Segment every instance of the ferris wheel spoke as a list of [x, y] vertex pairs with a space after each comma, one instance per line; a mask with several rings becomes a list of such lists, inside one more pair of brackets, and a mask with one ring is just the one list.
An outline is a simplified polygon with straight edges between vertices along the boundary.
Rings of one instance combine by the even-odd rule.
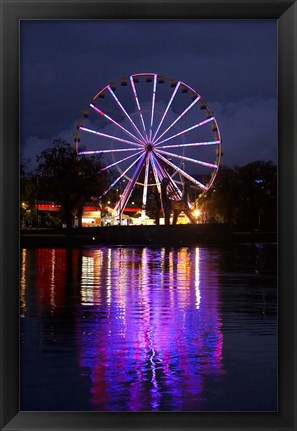
[[158, 159], [159, 156], [155, 155], [156, 156], [152, 156], [153, 161], [154, 160], [157, 167], [160, 173], [161, 173], [160, 178], [162, 179], [166, 177], [169, 179], [171, 187], [171, 192], [175, 195], [176, 199], [180, 199], [182, 195], [182, 193], [181, 191], [173, 179], [168, 174], [161, 164]]
[[162, 154], [171, 156], [172, 157], [178, 158], [178, 159], [187, 161], [201, 165], [211, 168], [219, 169], [217, 164], [213, 164], [190, 158], [185, 156], [179, 155], [158, 149], [158, 150], [156, 149], [155, 151]]
[[106, 170], [123, 162], [129, 159], [138, 155], [144, 151], [141, 151], [143, 150], [139, 151], [131, 155], [126, 157], [111, 164], [101, 169], [101, 171], [102, 171]]
[[169, 188], [171, 188], [171, 192], [172, 194], [175, 198], [175, 200], [180, 200], [182, 197], [182, 193], [178, 187], [175, 181], [171, 178], [170, 177], [170, 181]]
[[[160, 179], [164, 178], [164, 176], [160, 170], [156, 165], [157, 164], [155, 159], [152, 153], [150, 153], [150, 156], [152, 169], [156, 184], [159, 195], [161, 196], [161, 183]], [[163, 203], [161, 198], [160, 201], [162, 210], [163, 208]]]
[[133, 189], [142, 169], [144, 162], [146, 154], [144, 152], [144, 154], [140, 156], [137, 160], [139, 160], [133, 175], [130, 181], [127, 185], [120, 199], [115, 206], [114, 210], [118, 212], [118, 213], [122, 213], [123, 212], [130, 197]]
[[90, 129], [80, 126], [79, 129], [87, 132], [95, 134], [99, 136], [100, 136], [114, 140], [125, 143], [138, 147], [143, 147], [143, 145], [141, 144], [130, 141], [111, 135], [106, 134]]
[[157, 157], [155, 154], [154, 156], [151, 152], [151, 158], [153, 166], [154, 166], [158, 176], [161, 180], [167, 175], [165, 170], [159, 162], [158, 163]]
[[178, 81], [176, 86], [171, 97], [167, 106], [165, 110], [161, 120], [154, 135], [152, 140], [154, 141], [157, 134], [161, 126], [168, 111], [176, 94], [181, 83], [182, 82]]
[[176, 148], [194, 146], [199, 146], [216, 145], [221, 143], [220, 139], [215, 141], [198, 142], [188, 143], [184, 143], [168, 145], [163, 145], [158, 148]]
[[120, 180], [141, 158], [144, 158], [145, 154], [145, 153], [141, 155], [130, 165], [129, 166], [126, 170], [122, 172], [120, 176], [111, 184], [110, 185], [103, 193], [103, 194], [99, 196], [99, 200], [100, 199], [108, 193]]
[[150, 159], [147, 155], [145, 163], [145, 173], [143, 190], [142, 205], [142, 209], [141, 218], [144, 219], [147, 200], [148, 181], [149, 167]]
[[[90, 102], [79, 121], [74, 139], [78, 156], [100, 155], [106, 159], [101, 171], [108, 172], [112, 171], [114, 175], [99, 198], [109, 194], [112, 189], [119, 188], [119, 184], [123, 183], [115, 207], [119, 220], [136, 187], [141, 186], [141, 199], [142, 203], [141, 218], [144, 218], [151, 191], [161, 197], [164, 185], [169, 198], [172, 202], [182, 201], [186, 188], [186, 183], [203, 191], [209, 190], [217, 175], [221, 161], [222, 152], [220, 131], [215, 117], [197, 91], [183, 82], [155, 73], [130, 74], [103, 87]], [[202, 179], [187, 169], [188, 166], [205, 173], [206, 179]], [[193, 117], [199, 105], [206, 114], [205, 118]], [[81, 138], [85, 139], [84, 148], [77, 149]], [[106, 128], [97, 126], [98, 120]], [[110, 105], [112, 112], [107, 109]], [[187, 93], [186, 97], [180, 93]], [[90, 116], [90, 120], [85, 120]]]
[[183, 176], [193, 183], [199, 187], [204, 190], [208, 190], [208, 187], [203, 184], [190, 175], [173, 163], [158, 153], [158, 157], [162, 160], [167, 164], [173, 168]]
[[198, 102], [201, 97], [200, 96], [196, 96], [198, 97], [185, 109], [165, 131], [156, 139], [155, 144], [160, 140], [162, 136], [163, 136], [179, 121], [194, 105]]
[[144, 137], [139, 130], [128, 113], [120, 102], [119, 100], [112, 89], [111, 90], [110, 84], [107, 88], [121, 109], [127, 117], [132, 125], [133, 127], [137, 132], [140, 136], [142, 141], [145, 141], [145, 139]]
[[136, 103], [138, 111], [139, 112], [142, 124], [144, 135], [147, 141], [148, 139], [148, 138], [144, 121], [140, 106], [136, 90], [135, 85], [133, 78], [133, 76], [130, 76], [130, 81], [132, 88], [132, 89]]
[[190, 128], [185, 129], [178, 133], [165, 139], [164, 140], [157, 143], [156, 146], [157, 146], [163, 143], [175, 138], [176, 137], [188, 132], [196, 128], [203, 126], [203, 125], [208, 123], [214, 120], [214, 117], [211, 117], [195, 125], [190, 127]]
[[[135, 151], [138, 149], [134, 148], [124, 148], [122, 149], [113, 149], [95, 150], [83, 151], [76, 153], [79, 155], [88, 155], [104, 153], [111, 153], [120, 152]], [[143, 151], [142, 149], [141, 151]]]
[[116, 204], [114, 210], [118, 215], [121, 214], [122, 214], [126, 207], [128, 200], [135, 185], [135, 183], [137, 179], [134, 181], [132, 181], [128, 182], [124, 190]]
[[152, 107], [151, 117], [150, 124], [150, 135], [149, 140], [151, 143], [152, 134], [153, 122], [154, 114], [155, 104], [156, 88], [157, 78], [157, 74], [154, 74], [153, 89]]
[[144, 145], [143, 141], [142, 141], [130, 132], [124, 127], [101, 110], [99, 108], [92, 104], [90, 104], [90, 107], [94, 110], [98, 112], [99, 114], [103, 116], [114, 124], [122, 130], [123, 130], [123, 132], [127, 134], [141, 144]]
[[160, 181], [157, 170], [155, 163], [152, 156], [152, 153], [150, 153], [150, 157], [152, 169], [156, 184], [157, 188], [159, 193], [161, 193], [161, 186]]

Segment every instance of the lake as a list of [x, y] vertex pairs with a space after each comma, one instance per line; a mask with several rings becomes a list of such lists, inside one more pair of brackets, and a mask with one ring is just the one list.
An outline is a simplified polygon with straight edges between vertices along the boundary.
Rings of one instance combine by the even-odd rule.
[[20, 312], [20, 410], [35, 411], [250, 411], [277, 411], [277, 275], [276, 268], [277, 244], [232, 244], [217, 247], [101, 247], [61, 248], [25, 248], [21, 249]]

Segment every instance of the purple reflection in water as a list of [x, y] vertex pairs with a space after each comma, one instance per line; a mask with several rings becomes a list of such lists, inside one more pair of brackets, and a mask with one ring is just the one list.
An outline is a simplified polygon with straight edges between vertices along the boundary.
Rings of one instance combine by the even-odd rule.
[[266, 245], [256, 249], [253, 245], [235, 244], [219, 248], [172, 248], [152, 247], [51, 249], [47, 248], [23, 249], [21, 254], [20, 295], [21, 306], [20, 377], [20, 410], [59, 411], [239, 411], [277, 411], [277, 281], [275, 269], [276, 245]]
[[203, 250], [182, 248], [177, 250], [173, 249], [126, 248], [116, 249], [88, 250], [82, 258], [81, 289], [81, 311], [83, 318], [79, 317], [77, 328], [80, 364], [92, 379], [92, 401], [98, 410], [115, 410], [148, 411], [169, 410], [180, 410], [199, 409], [199, 402], [205, 398], [205, 378], [211, 375], [218, 377], [223, 374], [222, 356], [223, 342], [218, 304], [219, 302], [216, 261], [205, 258]]

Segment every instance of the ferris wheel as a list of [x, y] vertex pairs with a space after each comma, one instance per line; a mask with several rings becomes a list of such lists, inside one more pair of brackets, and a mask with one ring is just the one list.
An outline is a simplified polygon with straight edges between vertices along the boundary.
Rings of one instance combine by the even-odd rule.
[[[156, 73], [138, 73], [110, 83], [98, 91], [83, 114], [78, 124], [75, 139], [77, 155], [87, 155], [102, 154], [105, 165], [103, 170], [109, 170], [113, 176], [111, 183], [99, 198], [101, 199], [113, 189], [125, 184], [120, 193], [114, 209], [120, 215], [127, 205], [135, 188], [141, 189], [142, 209], [142, 216], [145, 215], [148, 195], [152, 190], [161, 196], [161, 182], [166, 178], [169, 196], [172, 201], [180, 201], [183, 195], [183, 187], [186, 182], [197, 189], [197, 196], [208, 191], [212, 185], [219, 169], [222, 152], [222, 142], [217, 120], [207, 103], [195, 90], [185, 83]], [[79, 149], [80, 142], [85, 146], [83, 150]]]

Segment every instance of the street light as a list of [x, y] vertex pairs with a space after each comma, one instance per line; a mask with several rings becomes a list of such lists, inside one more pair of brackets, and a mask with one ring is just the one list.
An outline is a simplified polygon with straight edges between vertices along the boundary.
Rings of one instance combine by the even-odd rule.
[[193, 214], [197, 221], [198, 223], [198, 219], [201, 214], [201, 210], [197, 208], [193, 210]]
[[195, 209], [194, 212], [194, 216], [198, 218], [200, 216], [201, 212], [201, 210], [197, 209]]

